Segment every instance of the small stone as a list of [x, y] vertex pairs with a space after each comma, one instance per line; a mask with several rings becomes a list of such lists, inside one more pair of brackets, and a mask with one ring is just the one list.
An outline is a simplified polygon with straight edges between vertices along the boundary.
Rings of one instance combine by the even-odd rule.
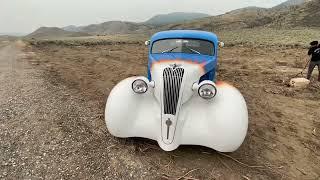
[[305, 88], [308, 84], [309, 86], [310, 80], [303, 78], [293, 78], [292, 80], [291, 78], [289, 85], [292, 87], [304, 88], [304, 86]]

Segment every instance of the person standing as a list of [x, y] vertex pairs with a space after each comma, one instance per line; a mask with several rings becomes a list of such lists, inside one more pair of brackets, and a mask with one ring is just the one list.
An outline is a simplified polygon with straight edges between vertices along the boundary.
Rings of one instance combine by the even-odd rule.
[[310, 81], [312, 73], [315, 67], [318, 66], [319, 75], [318, 76], [318, 80], [320, 83], [320, 45], [318, 41], [314, 41], [309, 44], [311, 45], [308, 52], [308, 55], [312, 57], [311, 58], [308, 70], [307, 79], [309, 79]]

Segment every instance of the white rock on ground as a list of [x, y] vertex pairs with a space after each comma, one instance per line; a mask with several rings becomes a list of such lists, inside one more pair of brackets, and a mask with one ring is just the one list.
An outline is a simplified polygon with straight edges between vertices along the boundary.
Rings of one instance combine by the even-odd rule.
[[305, 78], [293, 78], [292, 80], [291, 78], [289, 85], [292, 87], [297, 87], [302, 88], [307, 86], [310, 82], [311, 81]]

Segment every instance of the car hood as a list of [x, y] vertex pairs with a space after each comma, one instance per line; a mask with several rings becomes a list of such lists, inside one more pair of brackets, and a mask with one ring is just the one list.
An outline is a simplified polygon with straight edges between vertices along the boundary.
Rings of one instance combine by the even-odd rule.
[[211, 56], [194, 54], [176, 53], [165, 53], [163, 54], [150, 54], [149, 57], [149, 67], [153, 67], [152, 66], [154, 63], [175, 61], [180, 61], [189, 62], [195, 64], [201, 65], [203, 68], [205, 72], [204, 73], [211, 71], [215, 69], [217, 63], [216, 58], [216, 56]]

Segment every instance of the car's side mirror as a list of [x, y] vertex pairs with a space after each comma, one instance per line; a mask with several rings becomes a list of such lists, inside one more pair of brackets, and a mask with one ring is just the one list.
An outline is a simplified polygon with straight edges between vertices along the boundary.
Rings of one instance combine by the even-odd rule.
[[225, 46], [224, 42], [219, 41], [218, 44], [219, 47], [222, 48]]
[[146, 40], [148, 41], [145, 41], [145, 45], [148, 46], [150, 45], [150, 40]]

